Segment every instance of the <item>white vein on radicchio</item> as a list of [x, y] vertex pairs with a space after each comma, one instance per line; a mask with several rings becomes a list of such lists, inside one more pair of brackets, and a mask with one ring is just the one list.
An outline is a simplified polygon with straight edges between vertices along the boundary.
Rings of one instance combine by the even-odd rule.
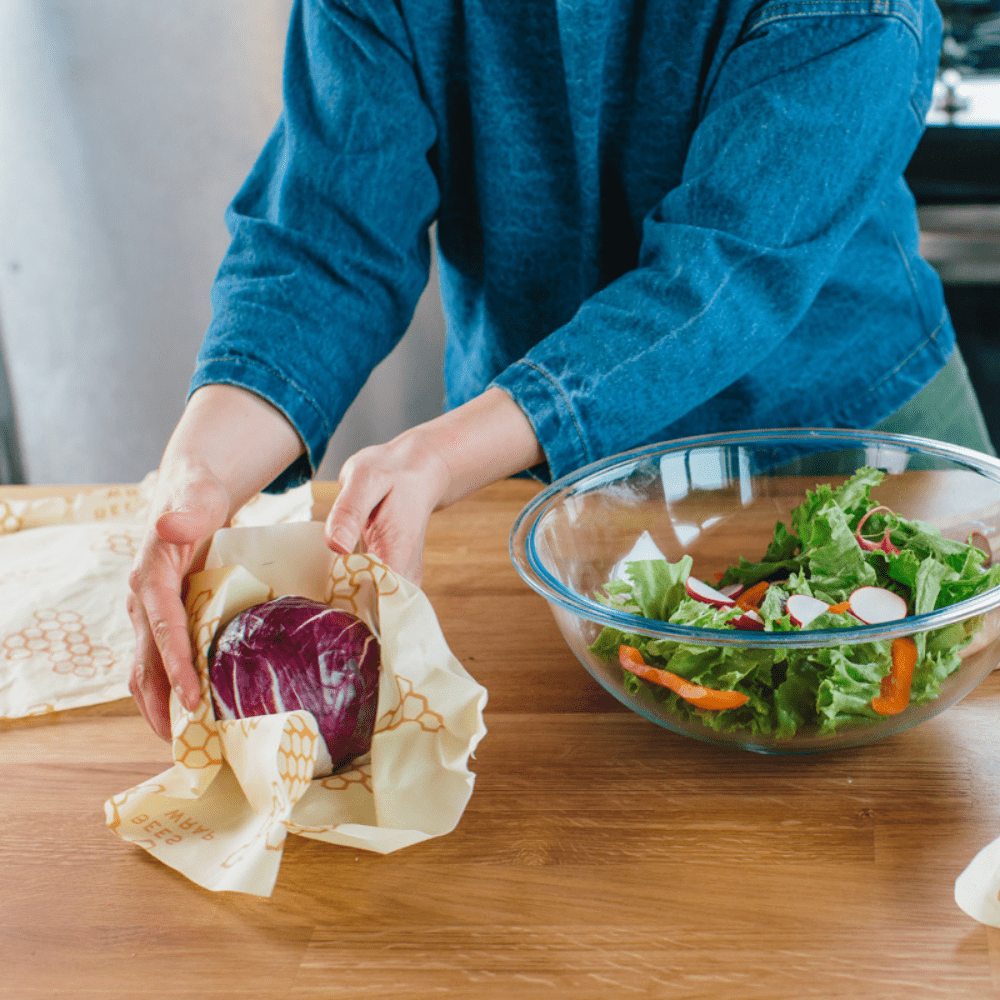
[[379, 643], [363, 621], [351, 614], [302, 597], [290, 596], [250, 607], [230, 620], [215, 638], [209, 659], [209, 673], [216, 716], [220, 719], [246, 718], [302, 709], [313, 713], [330, 759], [325, 760], [321, 751], [314, 774], [327, 774], [370, 749], [377, 706], [380, 659]]

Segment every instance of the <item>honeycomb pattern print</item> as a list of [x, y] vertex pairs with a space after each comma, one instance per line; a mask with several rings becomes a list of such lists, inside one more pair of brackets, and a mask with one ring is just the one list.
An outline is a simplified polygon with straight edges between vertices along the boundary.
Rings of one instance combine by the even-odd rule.
[[[193, 647], [197, 652], [195, 662], [200, 684], [200, 701], [194, 712], [180, 711], [175, 727], [173, 749], [175, 761], [193, 770], [199, 770], [222, 764], [222, 751], [208, 689], [207, 647], [218, 626], [218, 616], [205, 622], [203, 614], [214, 593], [209, 589], [189, 597], [188, 607]], [[205, 640], [203, 646], [198, 639]]]
[[278, 753], [278, 772], [292, 802], [300, 798], [311, 780], [317, 748], [318, 732], [302, 717], [293, 714], [286, 720]]
[[415, 723], [426, 732], [434, 733], [446, 727], [442, 715], [431, 709], [426, 696], [415, 692], [411, 681], [397, 674], [395, 680], [399, 696], [399, 702], [395, 708], [383, 714], [376, 723], [375, 732], [380, 733], [395, 729], [407, 723]]
[[12, 509], [9, 503], [5, 500], [0, 500], [0, 535], [9, 534], [19, 531], [23, 525], [23, 521]]
[[261, 722], [261, 717], [251, 717], [247, 718], [224, 720], [217, 720], [217, 725], [221, 733], [225, 732], [234, 727], [239, 729], [243, 734], [246, 737], [258, 728]]
[[179, 731], [174, 736], [173, 751], [175, 761], [193, 770], [201, 770], [222, 763], [221, 745], [215, 729], [214, 720], [208, 719], [204, 703], [201, 703], [195, 713], [182, 712], [180, 717], [183, 724], [177, 727]]
[[[277, 757], [277, 765], [280, 782], [271, 781], [271, 802], [268, 814], [254, 836], [225, 859], [222, 863], [222, 868], [230, 868], [240, 863], [256, 843], [263, 838], [265, 850], [282, 852], [287, 829], [287, 821], [293, 805], [300, 799], [310, 784], [319, 734], [307, 716], [291, 715], [285, 720]], [[254, 720], [233, 720], [222, 725], [246, 723]]]
[[80, 612], [67, 610], [45, 609], [34, 612], [34, 623], [21, 631], [4, 637], [0, 644], [7, 661], [25, 660], [37, 656], [45, 657], [54, 673], [89, 679], [110, 670], [115, 664], [114, 654], [108, 647], [94, 645], [87, 632]]
[[388, 596], [399, 590], [399, 581], [389, 568], [374, 558], [365, 555], [357, 554], [344, 559], [335, 560], [327, 586], [326, 603], [333, 605], [338, 604], [346, 605], [355, 615], [360, 615], [365, 599], [364, 590], [369, 587], [373, 587], [379, 596]]
[[353, 785], [359, 785], [372, 794], [373, 792], [371, 763], [367, 763], [338, 773], [322, 779], [321, 783], [322, 787], [330, 791], [345, 791]]
[[92, 545], [92, 550], [100, 552], [108, 552], [130, 559], [137, 554], [142, 539], [139, 533], [121, 529], [122, 530], [110, 531]]

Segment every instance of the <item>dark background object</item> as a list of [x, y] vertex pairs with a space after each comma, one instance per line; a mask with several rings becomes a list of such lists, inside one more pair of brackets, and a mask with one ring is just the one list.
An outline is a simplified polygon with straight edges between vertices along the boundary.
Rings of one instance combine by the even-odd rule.
[[945, 284], [946, 302], [954, 324], [959, 344], [981, 407], [994, 447], [1000, 452], [1000, 285], [951, 285]]
[[923, 255], [938, 269], [945, 287], [945, 299], [995, 448], [1000, 449], [1000, 0], [939, 0], [944, 26], [939, 76], [928, 128], [907, 169], [906, 178], [920, 206]]
[[1000, 127], [931, 126], [926, 131], [907, 168], [906, 179], [919, 205], [966, 204], [1000, 204]]
[[21, 484], [25, 481], [20, 449], [16, 418], [10, 390], [10, 386], [2, 351], [0, 349], [0, 484], [5, 485]]

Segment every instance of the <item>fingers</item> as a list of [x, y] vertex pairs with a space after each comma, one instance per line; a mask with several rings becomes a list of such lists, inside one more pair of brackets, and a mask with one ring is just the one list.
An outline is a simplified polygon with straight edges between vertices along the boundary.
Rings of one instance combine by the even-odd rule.
[[140, 565], [132, 574], [130, 582], [133, 591], [130, 602], [130, 615], [136, 635], [136, 666], [132, 673], [140, 696], [136, 699], [150, 724], [158, 731], [157, 720], [164, 719], [169, 732], [167, 705], [171, 688], [175, 691], [182, 705], [189, 710], [194, 710], [200, 701], [200, 685], [193, 664], [186, 611], [180, 599], [180, 581], [162, 570], [146, 575]]
[[192, 712], [197, 708], [200, 698], [200, 685], [193, 663], [193, 655], [189, 637], [187, 613], [180, 599], [179, 588], [150, 581], [142, 592], [143, 605], [149, 624], [149, 630], [167, 680], [183, 706]]
[[374, 449], [367, 449], [346, 462], [340, 474], [341, 490], [327, 518], [325, 525], [325, 536], [328, 546], [333, 550], [345, 555], [353, 552], [361, 539], [369, 518], [385, 498], [391, 488], [391, 479], [372, 466], [371, 456], [366, 454]]
[[431, 511], [421, 507], [414, 497], [408, 496], [401, 490], [393, 488], [371, 513], [365, 526], [362, 537], [364, 551], [377, 557], [402, 576], [419, 585], [423, 574], [423, 551], [427, 520]]
[[130, 679], [130, 690], [147, 722], [163, 739], [170, 739], [169, 696], [172, 688], [185, 708], [194, 711], [200, 700], [200, 684], [193, 664], [187, 614], [180, 596], [187, 574], [201, 565], [210, 535], [228, 519], [229, 505], [224, 487], [210, 475], [196, 475], [177, 481], [154, 509], [162, 511], [149, 528], [129, 580], [131, 592], [127, 606], [136, 636], [135, 658]]
[[136, 595], [130, 594], [126, 604], [136, 637], [134, 659], [129, 678], [129, 689], [142, 714], [155, 733], [163, 739], [169, 741], [171, 734], [170, 718], [167, 710], [170, 688], [148, 626], [143, 608]]
[[327, 519], [324, 535], [330, 548], [344, 555], [354, 551], [360, 540], [366, 551], [378, 557], [399, 573], [416, 583], [422, 579], [424, 541], [428, 519], [441, 497], [443, 477], [439, 463], [405, 443], [391, 442], [387, 445], [364, 449], [348, 460], [341, 472], [341, 491]]

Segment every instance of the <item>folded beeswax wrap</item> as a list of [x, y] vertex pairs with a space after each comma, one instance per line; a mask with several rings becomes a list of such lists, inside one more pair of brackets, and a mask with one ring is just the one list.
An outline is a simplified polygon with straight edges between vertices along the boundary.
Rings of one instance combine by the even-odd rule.
[[[0, 491], [0, 718], [19, 718], [128, 698], [127, 680], [134, 646], [133, 630], [126, 611], [127, 576], [141, 540], [155, 479], [151, 473], [141, 484], [116, 487], [70, 488], [42, 498], [18, 498], [16, 490]], [[280, 496], [258, 496], [234, 516], [234, 523], [253, 524], [306, 520], [311, 516], [312, 492], [309, 484]]]
[[[203, 692], [197, 711], [187, 712], [172, 698], [173, 767], [106, 802], [107, 823], [118, 834], [208, 889], [240, 891], [265, 896], [272, 893], [287, 832], [335, 844], [386, 853], [453, 830], [471, 796], [474, 778], [467, 761], [485, 732], [482, 715], [487, 695], [449, 651], [429, 601], [420, 590], [369, 555], [336, 556], [326, 547], [320, 523], [222, 530], [216, 534], [204, 572], [191, 577], [188, 596], [190, 627]], [[215, 721], [208, 685], [208, 652], [217, 629], [247, 606], [294, 593], [358, 615], [381, 641], [381, 666], [378, 707], [371, 751], [331, 776], [313, 779], [319, 736], [312, 713], [297, 711], [242, 720]]]

